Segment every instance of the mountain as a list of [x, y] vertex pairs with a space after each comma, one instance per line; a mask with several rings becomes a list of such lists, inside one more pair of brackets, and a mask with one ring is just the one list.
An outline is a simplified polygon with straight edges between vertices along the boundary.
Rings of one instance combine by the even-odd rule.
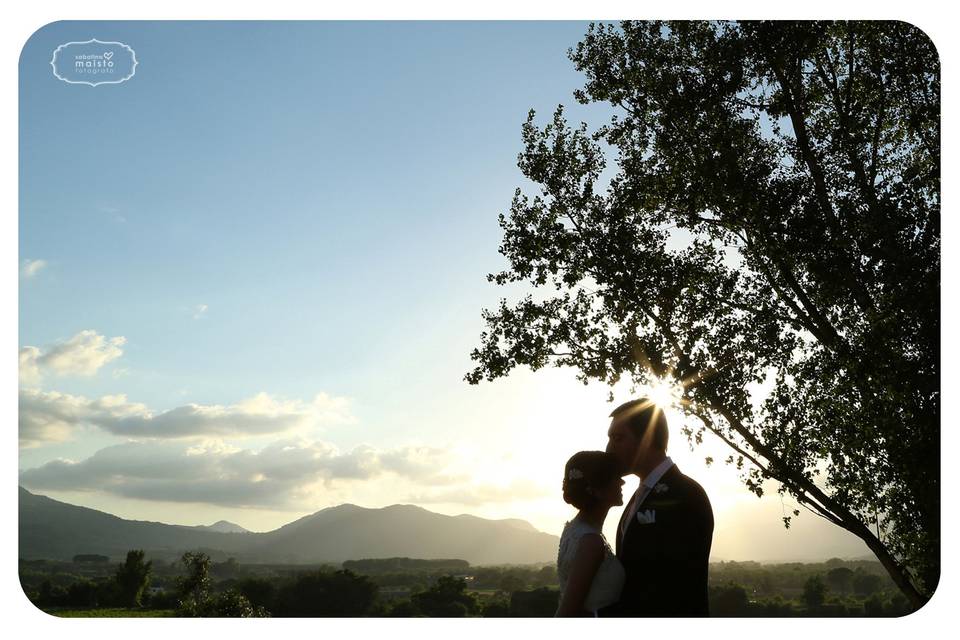
[[379, 509], [369, 509], [347, 504], [320, 511], [264, 535], [250, 551], [264, 555], [275, 553], [298, 555], [306, 562], [316, 562], [378, 557], [447, 558], [465, 559], [472, 564], [516, 564], [555, 561], [559, 539], [555, 536], [540, 532], [528, 524], [526, 529], [511, 521], [497, 521], [471, 517], [441, 515], [413, 505], [394, 505]]
[[474, 564], [520, 564], [555, 561], [559, 540], [556, 536], [540, 532], [527, 522], [515, 519], [489, 520], [470, 515], [450, 516], [435, 513], [414, 505], [396, 505], [375, 509], [346, 504], [321, 510], [266, 533], [250, 532], [232, 523], [221, 521], [209, 526], [186, 526], [147, 521], [126, 520], [104, 512], [65, 503], [19, 488], [19, 557], [25, 559], [71, 559], [75, 554], [90, 553], [106, 555], [113, 561], [121, 561], [129, 549], [142, 548], [148, 557], [172, 561], [188, 550], [203, 550], [217, 560], [232, 556], [242, 563], [337, 563], [351, 559], [402, 557], [432, 559], [459, 558]]
[[223, 520], [221, 520], [211, 525], [197, 525], [189, 528], [202, 530], [226, 533], [250, 533], [249, 531], [241, 526], [231, 522]]
[[149, 521], [126, 520], [107, 513], [58, 501], [45, 496], [33, 494], [20, 486], [19, 493], [19, 556], [25, 559], [71, 559], [75, 554], [90, 553], [106, 555], [113, 560], [123, 559], [129, 549], [142, 548], [152, 556], [174, 558], [179, 550], [196, 549], [219, 549], [225, 552], [237, 551], [242, 547], [240, 537], [248, 534], [229, 534]]

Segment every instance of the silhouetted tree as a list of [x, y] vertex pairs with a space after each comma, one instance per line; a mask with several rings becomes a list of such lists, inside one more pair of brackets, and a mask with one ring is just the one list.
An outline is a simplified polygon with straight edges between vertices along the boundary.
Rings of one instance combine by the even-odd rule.
[[836, 567], [827, 572], [825, 579], [831, 590], [841, 593], [849, 593], [852, 587], [854, 572], [850, 569], [846, 567]]
[[41, 584], [37, 594], [37, 598], [36, 603], [40, 606], [52, 606], [60, 594], [55, 588], [49, 579], [44, 579]]
[[[582, 381], [649, 383], [663, 377], [683, 384], [683, 411], [699, 421], [684, 433], [697, 444], [708, 431], [726, 443], [748, 489], [761, 496], [763, 479], [773, 478], [806, 509], [862, 538], [915, 606], [931, 596], [939, 576], [940, 519], [939, 484], [940, 64], [935, 47], [923, 33], [905, 22], [625, 22], [619, 25], [593, 24], [569, 56], [587, 83], [573, 94], [579, 103], [606, 102], [617, 112], [593, 133], [567, 125], [562, 105], [542, 130], [535, 123], [532, 109], [524, 126], [519, 168], [541, 191], [531, 199], [517, 188], [509, 215], [500, 215], [507, 270], [487, 276], [498, 285], [524, 281], [556, 292], [483, 311], [486, 325], [468, 383], [505, 376], [515, 367], [571, 366]], [[767, 396], [753, 399], [749, 390], [766, 379], [773, 387]], [[600, 181], [609, 157], [619, 171]]]
[[555, 565], [546, 565], [537, 574], [533, 581], [535, 587], [558, 586], [558, 579]]
[[539, 588], [528, 591], [519, 591], [513, 592], [510, 598], [510, 617], [553, 617], [559, 605], [559, 591], [555, 589]]
[[208, 610], [211, 593], [211, 580], [209, 575], [210, 559], [208, 555], [202, 552], [188, 552], [182, 554], [181, 561], [187, 572], [185, 576], [178, 576], [176, 582], [180, 600], [179, 608], [182, 614], [189, 616], [204, 616]]
[[499, 590], [509, 594], [515, 591], [521, 590], [526, 586], [522, 578], [514, 573], [513, 572], [504, 574], [499, 583]]
[[210, 569], [211, 575], [219, 579], [228, 579], [237, 577], [240, 572], [240, 566], [236, 558], [231, 557], [224, 561], [224, 562], [212, 564]]
[[388, 608], [387, 613], [387, 617], [417, 617], [422, 615], [410, 599], [403, 598], [393, 602]]
[[366, 576], [359, 576], [348, 570], [341, 570], [333, 572], [318, 571], [299, 575], [292, 583], [280, 588], [276, 601], [274, 615], [278, 617], [357, 617], [365, 615], [371, 610], [377, 591], [376, 585]]
[[804, 586], [802, 598], [807, 607], [814, 610], [820, 607], [824, 604], [827, 589], [820, 574], [809, 577]]
[[879, 591], [881, 584], [881, 579], [878, 575], [860, 570], [854, 573], [852, 583], [854, 591], [857, 595], [864, 596], [869, 596]]
[[241, 593], [234, 589], [230, 589], [216, 596], [211, 607], [204, 615], [214, 617], [269, 617], [268, 612], [261, 606], [255, 606]]
[[747, 593], [743, 586], [731, 582], [724, 585], [709, 588], [709, 608], [711, 616], [722, 617], [741, 617], [747, 615], [749, 602]]
[[129, 591], [125, 593], [115, 578], [100, 578], [93, 580], [81, 579], [68, 585], [62, 606], [89, 608], [98, 607], [125, 606], [143, 606], [131, 604], [131, 596]]
[[465, 581], [449, 576], [441, 576], [428, 590], [412, 595], [411, 600], [415, 608], [421, 613], [429, 617], [463, 617], [476, 614], [480, 610], [475, 595], [465, 592], [466, 586]]
[[250, 602], [254, 606], [262, 606], [268, 611], [272, 611], [276, 594], [276, 587], [270, 579], [252, 577], [241, 580], [237, 583], [237, 590], [244, 595]]
[[115, 575], [115, 580], [117, 584], [120, 598], [123, 606], [128, 607], [140, 607], [143, 594], [149, 584], [152, 570], [152, 561], [144, 562], [145, 554], [143, 550], [130, 550], [127, 554], [124, 564], [120, 565]]
[[481, 603], [481, 617], [509, 617], [510, 611], [510, 605], [509, 598], [501, 596], [494, 596], [488, 598]]

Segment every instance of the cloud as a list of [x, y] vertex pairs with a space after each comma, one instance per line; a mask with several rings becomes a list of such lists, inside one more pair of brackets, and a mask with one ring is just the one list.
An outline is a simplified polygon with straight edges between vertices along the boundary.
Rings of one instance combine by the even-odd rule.
[[21, 385], [32, 385], [39, 384], [41, 378], [41, 374], [38, 362], [40, 351], [38, 348], [31, 346], [20, 347], [19, 354], [19, 377]]
[[527, 479], [517, 479], [506, 485], [481, 484], [477, 485], [466, 485], [459, 488], [408, 496], [407, 501], [418, 504], [444, 504], [474, 506], [496, 503], [509, 503], [527, 500], [535, 500], [550, 495], [550, 491], [544, 487]]
[[[19, 392], [19, 443], [21, 448], [32, 448], [46, 444], [65, 441], [70, 439], [75, 429], [86, 424], [91, 424], [99, 412], [110, 412], [112, 407], [117, 410], [116, 415], [121, 416], [127, 411], [134, 410], [133, 406], [125, 407], [121, 396], [107, 396], [96, 402], [92, 402], [82, 397], [65, 394], [54, 391], [45, 392], [38, 389], [21, 388]], [[21, 377], [24, 370], [21, 365]]]
[[209, 437], [249, 437], [273, 434], [329, 424], [349, 424], [355, 422], [346, 398], [332, 397], [324, 393], [317, 394], [311, 402], [281, 400], [263, 392], [233, 405], [201, 405], [192, 403], [161, 412], [155, 412], [143, 404], [128, 401], [125, 395], [109, 395], [93, 400], [52, 391], [22, 388], [19, 395], [19, 415], [20, 447], [28, 448], [67, 439], [75, 428], [91, 425], [118, 436], [167, 439]]
[[47, 262], [41, 259], [35, 260], [28, 260], [23, 261], [20, 268], [20, 276], [24, 278], [31, 278], [37, 274], [42, 269], [47, 266]]
[[208, 309], [208, 305], [204, 304], [196, 305], [193, 316], [193, 319], [198, 320], [205, 316], [206, 312]]
[[87, 402], [83, 398], [52, 392], [47, 393], [37, 390], [21, 389], [19, 397], [19, 443], [21, 448], [30, 448], [52, 443], [69, 440], [76, 426], [80, 424], [88, 411]]
[[21, 384], [31, 385], [38, 384], [44, 373], [51, 372], [57, 375], [69, 375], [92, 376], [107, 363], [120, 357], [123, 353], [122, 347], [127, 339], [122, 336], [107, 338], [92, 330], [82, 330], [68, 340], [49, 345], [43, 349], [30, 345], [19, 348], [19, 367]]
[[199, 444], [189, 445], [173, 442], [132, 442], [106, 447], [80, 462], [58, 459], [20, 473], [19, 484], [34, 490], [100, 491], [127, 498], [179, 502], [199, 502], [231, 507], [296, 508], [315, 503], [315, 485], [354, 480], [367, 480], [390, 473], [414, 481], [432, 483], [434, 477], [450, 460], [448, 451], [410, 446], [382, 451], [364, 444], [348, 452], [341, 452], [331, 443], [283, 438], [257, 451], [233, 447], [215, 438]]

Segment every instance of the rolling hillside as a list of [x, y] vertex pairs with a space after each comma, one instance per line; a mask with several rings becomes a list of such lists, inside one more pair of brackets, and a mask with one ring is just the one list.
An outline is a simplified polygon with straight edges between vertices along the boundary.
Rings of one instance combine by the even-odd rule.
[[308, 563], [326, 562], [337, 563], [351, 559], [387, 557], [438, 558], [461, 558], [473, 564], [518, 564], [554, 561], [559, 538], [539, 531], [527, 522], [515, 519], [489, 520], [468, 515], [446, 516], [412, 505], [396, 505], [375, 509], [346, 504], [321, 510], [266, 533], [255, 533], [224, 521], [208, 526], [185, 526], [146, 521], [127, 520], [96, 510], [64, 503], [45, 496], [33, 494], [21, 487], [19, 493], [19, 557], [25, 559], [69, 559], [78, 553], [106, 554], [114, 561], [120, 561], [129, 549], [143, 548], [151, 558], [174, 559], [187, 550], [203, 550], [214, 556], [234, 556], [239, 562]]

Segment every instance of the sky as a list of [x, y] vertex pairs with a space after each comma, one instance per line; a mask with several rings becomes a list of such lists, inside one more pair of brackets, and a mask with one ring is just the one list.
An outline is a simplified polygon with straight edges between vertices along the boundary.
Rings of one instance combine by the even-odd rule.
[[[560, 497], [564, 463], [576, 450], [604, 448], [610, 409], [631, 397], [623, 387], [608, 404], [606, 387], [580, 384], [570, 369], [516, 370], [508, 378], [472, 386], [463, 381], [483, 327], [481, 310], [527, 293], [523, 286], [497, 287], [484, 277], [505, 267], [497, 215], [507, 212], [516, 186], [533, 193], [516, 165], [521, 125], [532, 108], [542, 125], [562, 103], [571, 122], [601, 123], [604, 107], [577, 105], [571, 93], [585, 82], [565, 54], [586, 32], [587, 22], [59, 22], [42, 27], [24, 46], [20, 61], [19, 354], [20, 373], [19, 482], [33, 492], [133, 519], [204, 525], [224, 518], [255, 531], [268, 531], [319, 509], [347, 502], [371, 508], [413, 503], [438, 513], [524, 519], [554, 535], [575, 512]], [[684, 418], [671, 412], [671, 458], [706, 488], [715, 512], [713, 560], [813, 560], [870, 555], [859, 539], [805, 512], [785, 531], [780, 519], [794, 507], [770, 485], [762, 500], [747, 492], [731, 468], [703, 464], [704, 457], [726, 458], [723, 446], [709, 440], [691, 452], [680, 433]], [[132, 46], [139, 62], [134, 77], [120, 84], [91, 87], [57, 80], [49, 62], [58, 44], [95, 38]], [[604, 529], [611, 541], [621, 510], [610, 513]], [[625, 500], [639, 481], [629, 478]]]

